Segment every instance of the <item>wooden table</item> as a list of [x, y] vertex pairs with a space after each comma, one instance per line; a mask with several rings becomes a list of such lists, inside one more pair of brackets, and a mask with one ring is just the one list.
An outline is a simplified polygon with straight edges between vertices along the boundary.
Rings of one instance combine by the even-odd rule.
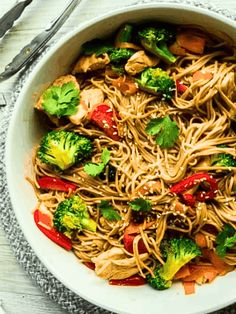
[[[66, 313], [55, 303], [48, 298], [31, 280], [25, 273], [23, 269], [19, 266], [12, 253], [8, 243], [2, 230], [0, 228], [0, 300], [2, 300], [4, 308], [7, 314], [59, 314]], [[27, 43], [37, 34], [64, 8], [67, 1], [61, 0], [34, 0], [26, 9], [20, 19], [16, 22], [14, 27], [10, 30], [0, 42], [0, 71], [3, 71], [5, 65], [10, 62], [13, 56]], [[135, 0], [83, 0], [82, 5], [75, 10], [69, 19], [54, 38], [54, 41], [81, 23], [116, 8], [138, 2]], [[207, 0], [201, 2], [211, 4], [228, 9], [236, 14], [236, 0]], [[0, 92], [7, 96], [13, 88], [14, 84], [17, 80], [17, 75], [4, 82], [0, 83]], [[2, 15], [17, 1], [13, 0], [0, 0], [0, 15]]]

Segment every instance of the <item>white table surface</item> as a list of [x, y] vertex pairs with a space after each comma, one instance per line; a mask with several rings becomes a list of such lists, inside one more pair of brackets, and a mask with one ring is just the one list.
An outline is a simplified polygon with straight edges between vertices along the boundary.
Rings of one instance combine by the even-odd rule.
[[[3, 232], [0, 227], [0, 299], [7, 314], [59, 314], [66, 313], [37, 287], [18, 264], [11, 250], [8, 242]], [[0, 42], [0, 71], [2, 71], [7, 63], [9, 63], [14, 55], [49, 23], [65, 6], [68, 0], [34, 0], [26, 9], [20, 18]], [[68, 32], [74, 28], [79, 24], [99, 15], [128, 4], [132, 4], [137, 2], [137, 0], [83, 0], [82, 6], [77, 7], [69, 19], [63, 26], [53, 40], [58, 39], [61, 35]], [[236, 0], [202, 0], [203, 3], [209, 3], [229, 10], [236, 13]], [[17, 74], [13, 77], [5, 82], [0, 83], [0, 92], [7, 96], [13, 88], [14, 84], [17, 80]], [[15, 4], [16, 0], [0, 0], [0, 16], [2, 15]], [[1, 108], [0, 115], [3, 110]]]

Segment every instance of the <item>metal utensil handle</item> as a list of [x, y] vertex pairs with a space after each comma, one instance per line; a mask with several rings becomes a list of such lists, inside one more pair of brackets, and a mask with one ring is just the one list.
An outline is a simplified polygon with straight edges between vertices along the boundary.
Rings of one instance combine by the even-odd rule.
[[72, 0], [59, 17], [54, 20], [49, 28], [42, 32], [34, 38], [31, 42], [21, 49], [21, 51], [14, 58], [6, 67], [4, 72], [0, 74], [0, 82], [10, 77], [16, 73], [23, 68], [26, 64], [34, 59], [34, 58], [45, 45], [53, 36], [63, 24], [70, 15], [75, 8], [82, 0]]
[[21, 15], [24, 10], [32, 1], [33, 0], [26, 0], [17, 4], [11, 9], [2, 16], [2, 18], [0, 18], [0, 38], [12, 27], [14, 23]]

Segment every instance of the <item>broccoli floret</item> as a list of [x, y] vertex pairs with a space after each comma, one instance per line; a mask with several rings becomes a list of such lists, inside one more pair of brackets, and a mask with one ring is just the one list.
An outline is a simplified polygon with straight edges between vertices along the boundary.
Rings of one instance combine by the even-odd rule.
[[[212, 166], [227, 167], [236, 167], [236, 160], [232, 155], [225, 153], [221, 153], [217, 154], [214, 154], [211, 159], [211, 164]], [[228, 146], [224, 145], [219, 145], [218, 147], [222, 148], [226, 148]]]
[[141, 30], [138, 34], [142, 45], [144, 48], [157, 56], [167, 63], [173, 63], [176, 61], [176, 57], [170, 52], [167, 45], [174, 39], [174, 33], [170, 28], [164, 27], [158, 27], [160, 28], [152, 27], [145, 27], [145, 28]]
[[91, 55], [95, 53], [96, 55], [97, 56], [98, 56], [105, 53], [109, 53], [113, 51], [114, 47], [110, 42], [105, 41], [98, 39], [94, 39], [83, 44], [82, 47], [82, 53], [85, 55]]
[[194, 258], [202, 254], [198, 246], [191, 239], [185, 238], [172, 238], [174, 239], [166, 240], [162, 241], [161, 245], [161, 249], [163, 254], [163, 256], [166, 260], [163, 266], [158, 265], [154, 272], [154, 278], [150, 275], [147, 276], [148, 283], [155, 289], [160, 290], [167, 289], [171, 287], [173, 279], [178, 270]]
[[226, 254], [229, 248], [235, 247], [236, 243], [236, 230], [229, 224], [225, 224], [222, 231], [219, 232], [216, 238], [216, 245], [217, 243], [216, 250], [217, 254], [222, 258], [225, 257]]
[[173, 92], [175, 89], [175, 83], [173, 79], [167, 74], [167, 72], [159, 68], [146, 68], [141, 74], [140, 78], [136, 80], [140, 88], [156, 95], [161, 95], [163, 99], [167, 100], [172, 98], [173, 94]]
[[116, 37], [116, 41], [115, 39], [116, 44], [118, 44], [124, 42], [131, 42], [132, 38], [133, 26], [129, 24], [125, 24], [121, 26]]
[[78, 135], [75, 133], [62, 130], [60, 131], [51, 131], [42, 138], [38, 152], [38, 156], [42, 162], [55, 166], [62, 170], [67, 169], [76, 163], [90, 157], [92, 153], [92, 145], [91, 141], [87, 138], [83, 136]]
[[121, 48], [117, 48], [119, 49], [114, 49], [109, 55], [110, 61], [117, 64], [122, 63], [129, 59], [134, 53], [135, 52], [131, 49]]
[[94, 232], [96, 231], [97, 223], [92, 219], [91, 219], [86, 205], [82, 199], [78, 196], [74, 196], [61, 202], [60, 202], [54, 214], [53, 220], [54, 226], [58, 231], [63, 233], [67, 236], [71, 237], [74, 230], [75, 231], [80, 231], [84, 229]]

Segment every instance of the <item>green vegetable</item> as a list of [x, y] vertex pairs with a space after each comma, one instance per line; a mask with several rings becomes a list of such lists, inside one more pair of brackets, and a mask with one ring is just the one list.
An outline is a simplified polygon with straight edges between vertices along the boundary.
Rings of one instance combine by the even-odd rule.
[[83, 44], [82, 47], [82, 53], [85, 55], [89, 55], [96, 54], [96, 57], [105, 53], [109, 53], [113, 51], [114, 47], [111, 43], [98, 39], [94, 39]]
[[114, 49], [109, 55], [110, 61], [113, 63], [119, 64], [124, 62], [130, 58], [134, 53], [135, 52], [131, 49], [121, 48], [116, 48], [118, 49]]
[[95, 221], [90, 217], [87, 207], [83, 200], [78, 196], [74, 196], [61, 202], [60, 202], [54, 214], [53, 222], [56, 229], [60, 232], [64, 233], [66, 236], [71, 237], [74, 231], [81, 231], [84, 229], [95, 232], [97, 225]]
[[156, 139], [156, 143], [162, 148], [168, 148], [173, 147], [173, 146], [179, 135], [179, 130], [177, 125], [176, 122], [172, 121], [169, 116], [164, 116], [166, 117], [151, 119], [149, 122], [145, 130], [147, 134], [152, 135], [157, 135]]
[[102, 200], [98, 207], [100, 209], [102, 216], [106, 219], [110, 221], [116, 221], [121, 219], [121, 217], [115, 209], [110, 205], [108, 201], [106, 201]]
[[154, 272], [154, 277], [147, 275], [147, 280], [150, 285], [155, 289], [160, 290], [169, 289], [172, 285], [172, 281], [175, 275], [179, 270], [182, 267], [189, 262], [194, 258], [202, 254], [198, 246], [191, 239], [185, 238], [173, 238], [169, 240], [163, 240], [161, 244], [161, 248], [165, 261], [164, 265], [158, 265]]
[[104, 170], [110, 159], [110, 151], [106, 148], [105, 148], [102, 153], [101, 156], [101, 163], [94, 163], [90, 162], [85, 165], [84, 167], [84, 171], [89, 175], [94, 177], [100, 175]]
[[115, 40], [118, 45], [118, 43], [127, 42], [131, 42], [132, 40], [132, 38], [133, 26], [129, 24], [125, 24], [121, 26], [116, 37], [116, 40]]
[[143, 198], [136, 198], [136, 199], [128, 203], [133, 211], [150, 211], [152, 207], [152, 206], [150, 201]]
[[[227, 167], [236, 167], [236, 159], [232, 155], [225, 153], [220, 153], [212, 156], [211, 160], [211, 164], [212, 166]], [[218, 147], [222, 148], [226, 148], [228, 146], [224, 145], [219, 145]]]
[[174, 40], [175, 35], [173, 31], [170, 27], [162, 26], [158, 27], [146, 27], [141, 30], [138, 34], [142, 45], [144, 48], [157, 56], [163, 60], [168, 63], [173, 63], [176, 61], [176, 57], [170, 52], [168, 48], [168, 44], [173, 40]]
[[219, 256], [223, 258], [226, 254], [228, 249], [234, 247], [236, 244], [236, 230], [229, 224], [225, 224], [222, 231], [217, 234], [216, 241], [217, 246], [216, 247], [216, 251]]
[[75, 133], [62, 130], [60, 131], [52, 131], [48, 133], [42, 138], [39, 149], [37, 154], [41, 161], [48, 164], [55, 166], [62, 170], [67, 169], [72, 166], [78, 162], [90, 157], [92, 153], [92, 145], [91, 141], [87, 138], [83, 136], [78, 135]]
[[79, 90], [78, 90], [73, 82], [70, 82], [66, 83], [61, 86], [52, 86], [45, 90], [43, 94], [42, 95], [42, 106], [43, 108], [47, 113], [51, 115], [55, 115], [58, 117], [67, 116], [75, 114], [77, 111], [78, 106], [80, 97], [79, 96]]
[[167, 74], [167, 72], [159, 68], [146, 68], [141, 74], [139, 79], [135, 79], [141, 89], [156, 95], [161, 95], [163, 100], [168, 100], [172, 98], [173, 96], [173, 92], [175, 89], [175, 83], [173, 79]]
[[120, 76], [124, 75], [125, 71], [124, 66], [121, 64], [113, 64], [111, 67], [112, 70]]

